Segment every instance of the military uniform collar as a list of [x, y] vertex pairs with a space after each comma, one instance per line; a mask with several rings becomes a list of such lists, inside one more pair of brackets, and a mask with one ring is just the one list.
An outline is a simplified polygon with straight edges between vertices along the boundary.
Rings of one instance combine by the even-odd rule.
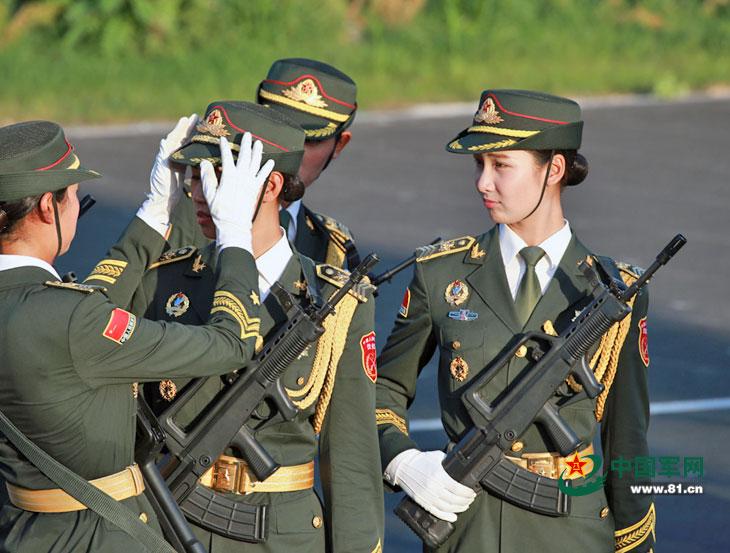
[[24, 267], [36, 267], [45, 270], [57, 279], [61, 281], [61, 278], [55, 269], [45, 261], [35, 257], [19, 255], [4, 254], [0, 254], [0, 271]]
[[256, 259], [256, 264], [259, 274], [259, 288], [262, 299], [267, 296], [272, 285], [281, 278], [293, 254], [286, 232], [282, 232], [280, 239], [268, 250]]
[[[568, 221], [564, 220], [564, 226], [537, 246], [541, 247], [545, 252], [545, 257], [550, 266], [550, 270], [556, 268], [560, 263], [571, 241], [572, 233]], [[520, 250], [527, 246], [523, 239], [508, 226], [504, 224], [498, 225], [499, 243], [504, 267], [507, 267], [514, 259], [519, 254]]]
[[301, 210], [302, 204], [302, 199], [290, 203], [286, 209], [290, 214], [292, 219], [292, 223], [294, 226], [295, 234], [298, 228], [298, 217]]

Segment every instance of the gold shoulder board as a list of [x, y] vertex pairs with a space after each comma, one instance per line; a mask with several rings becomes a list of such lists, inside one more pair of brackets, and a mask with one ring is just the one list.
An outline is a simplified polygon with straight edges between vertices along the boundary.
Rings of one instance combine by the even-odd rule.
[[348, 228], [343, 225], [334, 219], [328, 216], [323, 214], [315, 213], [314, 215], [318, 218], [328, 231], [335, 234], [339, 237], [343, 239], [352, 239], [352, 236]]
[[166, 252], [155, 262], [150, 265], [147, 269], [153, 269], [158, 267], [164, 265], [180, 261], [191, 257], [196, 252], [196, 248], [193, 246], [186, 246], [174, 250], [170, 250]]
[[471, 248], [476, 239], [471, 236], [466, 236], [441, 242], [436, 244], [424, 246], [416, 249], [416, 262], [422, 262], [439, 257], [465, 251]]
[[[616, 262], [616, 265], [621, 272], [629, 275], [632, 279], [637, 279], [644, 273], [644, 269], [629, 264], [624, 262]], [[625, 281], [626, 279], [622, 273], [622, 277]]]
[[[341, 289], [349, 278], [350, 274], [348, 271], [328, 264], [318, 264], [316, 267], [317, 276], [323, 280]], [[372, 294], [376, 287], [371, 285], [365, 276], [365, 279], [351, 289], [349, 293], [361, 303], [367, 302], [367, 296]]]
[[44, 284], [49, 287], [59, 288], [73, 290], [77, 291], [82, 293], [89, 294], [96, 292], [105, 292], [108, 290], [104, 287], [100, 286], [77, 283], [67, 283], [59, 281], [46, 281]]

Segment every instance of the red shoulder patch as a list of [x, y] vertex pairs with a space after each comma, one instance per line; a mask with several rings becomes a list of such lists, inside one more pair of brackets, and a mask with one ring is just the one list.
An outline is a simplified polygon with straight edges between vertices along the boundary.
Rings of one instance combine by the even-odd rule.
[[109, 321], [103, 333], [104, 337], [120, 344], [125, 343], [132, 335], [136, 327], [136, 316], [120, 308], [115, 308], [111, 313]]
[[647, 321], [647, 317], [645, 317], [640, 320], [638, 324], [639, 328], [639, 336], [638, 340], [639, 352], [642, 361], [647, 368], [650, 363], [648, 348], [648, 338]]
[[411, 295], [409, 288], [407, 288], [403, 298], [402, 303], [399, 309], [399, 315], [405, 318], [407, 317], [410, 303]]
[[376, 335], [374, 331], [371, 332], [363, 336], [360, 341], [362, 356], [362, 362], [365, 373], [372, 382], [375, 383], [377, 379], [377, 360], [376, 339]]

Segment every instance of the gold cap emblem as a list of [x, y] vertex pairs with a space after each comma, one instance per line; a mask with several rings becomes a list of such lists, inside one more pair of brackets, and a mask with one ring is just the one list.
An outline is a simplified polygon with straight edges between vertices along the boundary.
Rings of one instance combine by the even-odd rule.
[[321, 108], [327, 107], [328, 105], [323, 99], [314, 80], [309, 78], [302, 81], [296, 85], [288, 89], [282, 91], [283, 95], [293, 100], [303, 102], [311, 106]]
[[497, 124], [503, 122], [503, 118], [498, 113], [494, 102], [492, 98], [487, 98], [475, 115], [473, 122], [478, 123]]
[[177, 386], [172, 380], [168, 379], [163, 379], [159, 384], [159, 392], [162, 398], [169, 402], [173, 400], [176, 396], [177, 392]]
[[222, 115], [220, 110], [215, 109], [209, 113], [205, 121], [196, 125], [196, 130], [216, 137], [228, 136], [230, 135], [229, 131], [225, 128]]

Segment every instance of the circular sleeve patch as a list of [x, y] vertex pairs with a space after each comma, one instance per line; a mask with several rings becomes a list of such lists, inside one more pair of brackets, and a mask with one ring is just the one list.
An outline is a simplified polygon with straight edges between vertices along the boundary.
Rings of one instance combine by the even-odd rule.
[[365, 373], [370, 380], [375, 383], [377, 379], [377, 364], [376, 335], [374, 331], [372, 331], [361, 338], [360, 343], [362, 354], [362, 362]]

